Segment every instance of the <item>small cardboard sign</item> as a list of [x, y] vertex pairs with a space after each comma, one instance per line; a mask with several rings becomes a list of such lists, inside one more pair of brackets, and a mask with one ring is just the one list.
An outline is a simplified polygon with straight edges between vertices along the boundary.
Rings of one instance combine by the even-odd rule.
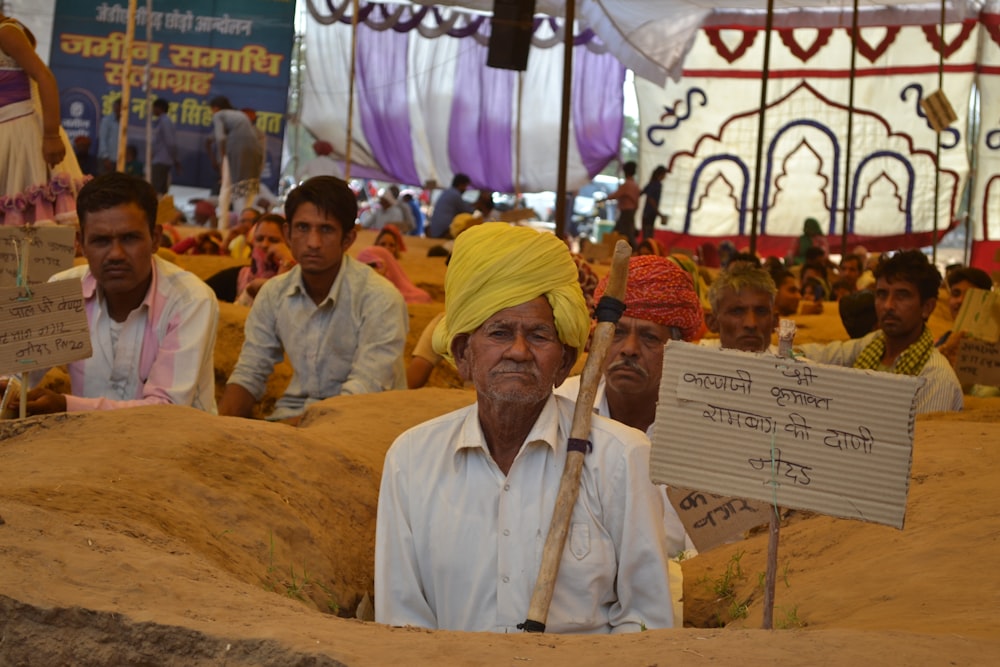
[[936, 132], [943, 132], [949, 125], [957, 120], [957, 115], [943, 91], [937, 90], [924, 98], [920, 101], [920, 105], [927, 118], [928, 122]]
[[667, 487], [667, 496], [678, 515], [688, 535], [699, 552], [705, 552], [717, 546], [741, 539], [746, 531], [769, 522], [768, 505], [756, 501], [723, 496], [687, 489]]
[[1000, 293], [976, 288], [971, 288], [967, 290], [953, 326], [953, 331], [961, 331], [979, 340], [993, 343], [1000, 342]]
[[916, 392], [923, 382], [922, 378], [813, 363], [670, 341], [665, 350], [651, 457], [651, 475], [654, 482], [837, 516], [886, 524], [899, 528], [903, 527], [911, 461]]
[[52, 226], [38, 227], [26, 226], [24, 227], [0, 227], [0, 287], [14, 287], [18, 285], [19, 262], [25, 247], [28, 246], [28, 261], [26, 281], [29, 285], [45, 283], [55, 273], [72, 267], [75, 255], [75, 228], [66, 226]]
[[0, 288], [0, 374], [13, 374], [34, 371], [89, 357], [92, 353], [90, 335], [80, 280], [73, 279], [33, 285], [28, 288]]
[[968, 338], [963, 336], [958, 346], [955, 369], [959, 380], [962, 385], [976, 384], [983, 385], [1000, 386], [1000, 343], [992, 343]]

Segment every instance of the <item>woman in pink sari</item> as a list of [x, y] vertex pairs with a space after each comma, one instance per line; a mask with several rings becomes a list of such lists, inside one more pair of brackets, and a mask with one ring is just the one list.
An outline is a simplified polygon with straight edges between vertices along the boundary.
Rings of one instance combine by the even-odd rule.
[[242, 268], [237, 277], [236, 292], [238, 296], [235, 303], [242, 305], [250, 306], [261, 286], [271, 277], [291, 270], [296, 264], [284, 236], [285, 218], [278, 214], [265, 214], [259, 218], [250, 230], [249, 236], [252, 247], [250, 264]]
[[406, 303], [429, 303], [433, 301], [432, 297], [424, 290], [417, 287], [412, 283], [399, 263], [388, 250], [380, 246], [371, 246], [360, 251], [355, 259], [361, 262], [366, 263], [393, 283], [402, 294]]

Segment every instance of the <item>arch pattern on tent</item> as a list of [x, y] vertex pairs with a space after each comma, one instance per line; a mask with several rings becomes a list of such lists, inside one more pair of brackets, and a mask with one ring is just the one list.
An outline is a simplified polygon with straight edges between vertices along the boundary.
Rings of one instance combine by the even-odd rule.
[[[668, 166], [660, 207], [668, 222], [658, 225], [658, 234], [667, 245], [694, 248], [704, 242], [728, 238], [744, 246], [756, 205], [760, 253], [783, 256], [801, 230], [805, 217], [824, 220], [831, 247], [837, 250], [846, 224], [849, 247], [860, 243], [873, 250], [930, 245], [935, 231], [935, 133], [918, 102], [927, 93], [937, 89], [938, 55], [944, 53], [944, 91], [959, 117], [941, 136], [937, 229], [939, 237], [959, 222], [959, 204], [970, 177], [969, 103], [980, 65], [984, 29], [981, 16], [947, 24], [942, 38], [938, 26], [867, 26], [859, 29], [803, 26], [777, 28], [771, 46], [759, 200], [730, 196], [721, 185], [754, 191], [764, 40], [759, 25], [711, 25], [700, 31], [684, 64], [683, 77], [662, 87], [637, 79], [641, 132], [640, 173], [649, 174], [659, 163]], [[857, 48], [853, 114], [849, 110], [851, 49]], [[853, 123], [849, 165], [847, 140], [849, 116]], [[746, 179], [731, 165], [749, 165]]]

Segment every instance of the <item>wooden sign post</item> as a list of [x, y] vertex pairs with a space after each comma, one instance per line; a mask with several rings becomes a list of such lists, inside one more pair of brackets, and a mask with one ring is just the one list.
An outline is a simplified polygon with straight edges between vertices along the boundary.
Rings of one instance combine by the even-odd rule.
[[[66, 226], [54, 226], [42, 227], [25, 226], [21, 227], [0, 227], [0, 287], [15, 287], [23, 284], [32, 285], [46, 282], [55, 273], [72, 267], [75, 253], [75, 228]], [[23, 279], [19, 284], [18, 280], [20, 275]]]
[[[924, 381], [920, 378], [824, 365], [671, 341], [666, 347], [651, 459], [653, 482], [762, 502], [772, 506], [772, 537], [765, 608], [773, 601], [774, 568], [777, 560], [777, 507], [789, 507], [903, 528], [911, 462], [916, 391]], [[765, 627], [770, 627], [769, 614], [765, 613]]]
[[[20, 375], [20, 417], [26, 417], [28, 373], [90, 356], [92, 352], [89, 328], [84, 306], [81, 283], [77, 280], [33, 283], [39, 279], [45, 280], [68, 261], [71, 266], [73, 257], [72, 228], [38, 228], [26, 227], [2, 231], [0, 247], [0, 276], [15, 275], [14, 286], [0, 287], [0, 374]], [[63, 230], [70, 232], [68, 244]], [[4, 408], [10, 396], [3, 396]]]

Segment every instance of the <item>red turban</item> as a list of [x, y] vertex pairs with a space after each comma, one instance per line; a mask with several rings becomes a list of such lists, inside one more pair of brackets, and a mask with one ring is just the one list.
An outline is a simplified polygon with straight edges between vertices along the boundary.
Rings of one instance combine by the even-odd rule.
[[[689, 274], [667, 258], [653, 255], [630, 257], [625, 300], [626, 307], [625, 316], [646, 320], [667, 326], [680, 328], [684, 341], [693, 341], [703, 327], [703, 311]], [[608, 277], [604, 276], [598, 284], [593, 295], [598, 301], [607, 288]]]
[[195, 205], [194, 212], [196, 217], [206, 219], [208, 219], [214, 216], [216, 212], [216, 207], [212, 202], [205, 200], [200, 200]]

